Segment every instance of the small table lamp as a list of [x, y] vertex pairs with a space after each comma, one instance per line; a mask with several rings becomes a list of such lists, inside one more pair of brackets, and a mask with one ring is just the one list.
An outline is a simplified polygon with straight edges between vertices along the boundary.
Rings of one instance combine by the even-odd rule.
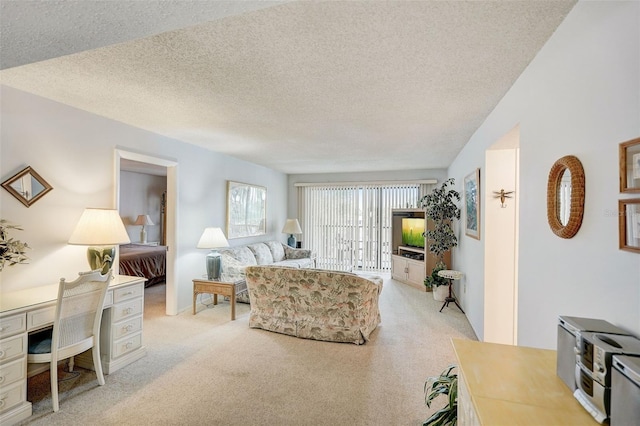
[[228, 242], [220, 228], [215, 228], [211, 227], [205, 229], [197, 245], [197, 248], [209, 248], [213, 250], [206, 256], [206, 267], [208, 280], [217, 280], [221, 277], [222, 269], [221, 254], [214, 249], [229, 246]]
[[290, 234], [288, 241], [288, 245], [294, 248], [296, 247], [296, 238], [293, 234], [302, 234], [301, 228], [297, 219], [287, 219], [285, 224], [282, 230], [282, 233]]
[[134, 223], [134, 225], [140, 225], [142, 226], [140, 234], [140, 242], [143, 243], [147, 243], [145, 226], [149, 225], [154, 225], [149, 215], [138, 215], [137, 219]]
[[115, 256], [115, 245], [124, 244], [131, 242], [117, 210], [111, 209], [99, 209], [87, 208], [83, 213], [74, 231], [69, 239], [68, 243], [74, 245], [88, 245], [87, 256], [89, 264], [92, 270], [100, 270], [103, 275], [107, 273], [111, 269]]
[[464, 315], [464, 311], [458, 303], [456, 298], [452, 293], [452, 280], [457, 280], [462, 278], [464, 274], [462, 272], [453, 270], [438, 270], [438, 276], [449, 279], [449, 292], [440, 310], [440, 313], [444, 307], [449, 305], [450, 302], [454, 302], [455, 304], [462, 312]]

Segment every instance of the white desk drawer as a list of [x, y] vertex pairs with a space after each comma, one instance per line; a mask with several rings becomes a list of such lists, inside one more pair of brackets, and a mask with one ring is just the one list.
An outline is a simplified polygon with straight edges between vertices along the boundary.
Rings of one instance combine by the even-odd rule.
[[0, 338], [6, 337], [26, 331], [26, 316], [25, 313], [16, 315], [0, 318]]
[[114, 342], [113, 357], [116, 358], [134, 350], [142, 346], [142, 334], [140, 333], [124, 339]]
[[15, 383], [6, 387], [3, 386], [0, 390], [0, 413], [4, 412], [25, 401], [23, 395], [26, 395], [26, 380]]
[[26, 355], [28, 343], [28, 338], [26, 333], [22, 333], [24, 334], [0, 340], [0, 362], [10, 359], [14, 357], [22, 355]]
[[18, 381], [26, 379], [26, 360], [24, 357], [0, 366], [0, 386], [9, 385]]
[[27, 330], [34, 330], [45, 326], [49, 326], [53, 324], [55, 317], [56, 306], [54, 305], [49, 307], [33, 311], [27, 313]]
[[133, 285], [122, 288], [117, 289], [113, 291], [113, 303], [118, 303], [124, 300], [133, 299], [133, 298], [142, 297], [144, 292], [144, 287], [143, 282], [139, 284]]
[[115, 305], [111, 308], [113, 311], [113, 315], [112, 322], [114, 323], [126, 318], [143, 313], [143, 299], [139, 298], [133, 300]]
[[138, 316], [138, 317], [119, 323], [113, 325], [112, 327], [113, 339], [116, 340], [121, 338], [125, 336], [142, 330], [142, 316]]

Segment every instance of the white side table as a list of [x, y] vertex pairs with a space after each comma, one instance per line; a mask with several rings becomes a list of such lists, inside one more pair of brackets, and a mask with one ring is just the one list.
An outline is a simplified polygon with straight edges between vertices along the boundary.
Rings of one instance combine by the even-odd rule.
[[449, 303], [452, 302], [461, 310], [463, 314], [466, 312], [462, 309], [452, 291], [452, 280], [458, 280], [462, 278], [464, 274], [462, 272], [453, 270], [442, 270], [438, 272], [438, 276], [445, 278], [449, 280], [449, 292], [439, 312], [446, 306], [448, 307]]

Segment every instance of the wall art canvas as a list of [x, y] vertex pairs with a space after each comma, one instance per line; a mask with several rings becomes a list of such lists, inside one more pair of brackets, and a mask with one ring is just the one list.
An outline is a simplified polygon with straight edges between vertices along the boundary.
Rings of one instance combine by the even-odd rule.
[[480, 169], [478, 169], [466, 176], [464, 180], [465, 217], [465, 233], [466, 235], [476, 239], [480, 239]]
[[237, 182], [228, 181], [227, 192], [228, 197], [227, 204], [227, 238], [230, 239], [263, 235], [266, 234], [266, 189], [265, 187]]

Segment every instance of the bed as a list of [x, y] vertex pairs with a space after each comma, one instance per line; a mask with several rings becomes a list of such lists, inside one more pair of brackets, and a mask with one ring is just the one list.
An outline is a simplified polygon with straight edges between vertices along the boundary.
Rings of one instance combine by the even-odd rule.
[[124, 275], [144, 277], [147, 279], [145, 286], [146, 287], [165, 281], [166, 269], [166, 246], [156, 246], [132, 244], [120, 246], [119, 264], [120, 274]]

